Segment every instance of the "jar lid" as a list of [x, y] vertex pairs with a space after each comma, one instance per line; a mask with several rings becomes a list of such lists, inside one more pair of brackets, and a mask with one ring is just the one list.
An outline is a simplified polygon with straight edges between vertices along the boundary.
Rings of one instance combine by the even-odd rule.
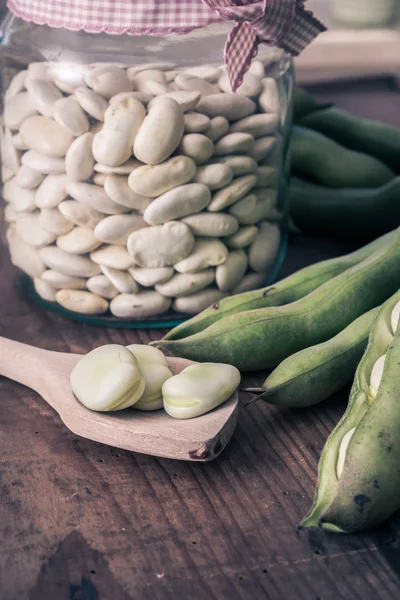
[[194, 29], [225, 20], [232, 21], [234, 25], [226, 43], [224, 56], [232, 87], [234, 91], [240, 86], [252, 60], [256, 55], [260, 43], [281, 48], [293, 55], [299, 54], [325, 27], [308, 11], [304, 7], [304, 0], [102, 0], [19, 0], [7, 0], [8, 8], [18, 17], [37, 24], [96, 33], [105, 32], [109, 34], [149, 35], [184, 34]]

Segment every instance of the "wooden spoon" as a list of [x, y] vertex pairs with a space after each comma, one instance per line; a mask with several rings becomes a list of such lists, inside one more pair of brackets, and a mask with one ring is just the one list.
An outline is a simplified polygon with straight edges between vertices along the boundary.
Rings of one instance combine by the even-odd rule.
[[[238, 408], [238, 396], [236, 391], [223, 405], [200, 417], [186, 420], [173, 419], [163, 410], [148, 412], [130, 409], [119, 412], [101, 413], [91, 411], [85, 407], [76, 399], [71, 390], [69, 380], [71, 370], [82, 355], [54, 352], [37, 348], [0, 337], [0, 374], [29, 387], [42, 396], [58, 414], [67, 427], [75, 434], [98, 442], [128, 450], [157, 456], [190, 461], [210, 461], [220, 454], [232, 436], [237, 422]], [[178, 373], [194, 362], [184, 359], [166, 357], [173, 375]]]

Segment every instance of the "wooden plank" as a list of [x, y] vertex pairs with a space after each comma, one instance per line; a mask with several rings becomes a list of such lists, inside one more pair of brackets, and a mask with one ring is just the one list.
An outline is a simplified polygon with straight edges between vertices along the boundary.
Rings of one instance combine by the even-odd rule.
[[[318, 407], [302, 410], [282, 410], [259, 403], [241, 409], [238, 428], [225, 452], [212, 463], [190, 464], [120, 451], [81, 439], [66, 430], [53, 410], [31, 390], [0, 378], [0, 600], [234, 600], [366, 600], [398, 600], [400, 592], [399, 523], [397, 518], [368, 535], [338, 536], [317, 531], [296, 533], [296, 523], [310, 506], [315, 486], [318, 457], [328, 434], [344, 410], [346, 391]], [[107, 330], [69, 321], [34, 307], [18, 290], [3, 242], [0, 258], [1, 294], [0, 335], [59, 351], [84, 352], [104, 343], [144, 343], [161, 335], [162, 331]], [[348, 251], [353, 245], [293, 237], [282, 275], [312, 262]], [[349, 105], [362, 99], [362, 109], [391, 121], [399, 117], [388, 109], [388, 93], [383, 84], [357, 96], [354, 90], [349, 92]], [[329, 91], [330, 98], [346, 107], [346, 87]], [[246, 377], [245, 384], [261, 384], [264, 373]], [[327, 92], [321, 89], [318, 96], [322, 99]]]

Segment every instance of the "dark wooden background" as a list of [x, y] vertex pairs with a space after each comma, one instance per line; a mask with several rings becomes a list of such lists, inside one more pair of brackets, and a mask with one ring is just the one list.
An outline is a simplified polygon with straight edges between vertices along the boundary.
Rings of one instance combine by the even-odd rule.
[[[75, 437], [62, 424], [56, 414], [33, 392], [4, 378], [0, 380], [0, 600], [261, 600], [376, 600], [400, 598], [400, 522], [395, 518], [370, 534], [341, 536], [314, 530], [296, 533], [296, 524], [310, 506], [315, 488], [318, 458], [326, 438], [344, 410], [347, 390], [314, 409], [284, 410], [258, 403], [241, 409], [239, 426], [229, 446], [216, 461], [206, 464], [189, 464], [124, 452]], [[19, 292], [3, 241], [0, 262], [0, 335], [49, 349], [84, 353], [101, 344], [147, 342], [163, 332], [107, 330], [71, 322], [32, 306]], [[357, 113], [400, 125], [399, 96], [387, 80], [319, 88], [315, 90], [319, 99], [332, 100]], [[281, 276], [312, 262], [348, 251], [353, 245], [293, 237]], [[261, 384], [263, 376], [247, 377], [246, 383]]]

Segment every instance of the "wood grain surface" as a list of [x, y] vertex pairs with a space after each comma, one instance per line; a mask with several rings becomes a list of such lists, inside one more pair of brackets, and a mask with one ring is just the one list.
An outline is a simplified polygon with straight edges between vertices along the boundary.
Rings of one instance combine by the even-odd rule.
[[[212, 463], [190, 464], [116, 450], [75, 436], [65, 428], [54, 411], [37, 394], [20, 385], [0, 377], [0, 600], [342, 600], [392, 600], [400, 598], [400, 526], [396, 517], [370, 534], [341, 536], [315, 531], [296, 532], [296, 524], [310, 506], [316, 481], [318, 457], [327, 436], [344, 410], [347, 391], [312, 409], [284, 410], [258, 403], [241, 409], [238, 427], [227, 449]], [[36, 308], [21, 295], [4, 246], [0, 255], [0, 335], [56, 351], [82, 353], [106, 343], [145, 343], [162, 335], [162, 331], [108, 330], [69, 321]], [[320, 98], [338, 99], [340, 105], [389, 121], [399, 123], [399, 98], [385, 81], [373, 83], [317, 90]], [[281, 277], [304, 265], [351, 250], [352, 245], [293, 237]], [[245, 383], [253, 386], [262, 383], [263, 373], [247, 377]]]

